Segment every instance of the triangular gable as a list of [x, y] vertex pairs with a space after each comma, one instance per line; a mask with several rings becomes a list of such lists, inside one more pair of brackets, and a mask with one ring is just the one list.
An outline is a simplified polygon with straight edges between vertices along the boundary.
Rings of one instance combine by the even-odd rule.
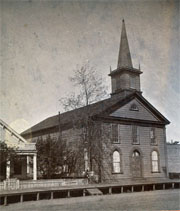
[[135, 98], [123, 106], [116, 110], [109, 115], [112, 117], [118, 117], [123, 118], [136, 119], [152, 121], [160, 121], [160, 119], [158, 118], [145, 106], [137, 99]]
[[21, 150], [35, 150], [35, 145], [31, 143], [29, 143], [15, 131], [8, 125], [3, 121], [0, 118], [0, 141], [4, 142], [6, 143], [8, 147], [13, 147], [14, 149]]
[[[165, 125], [170, 123], [161, 113], [144, 98], [140, 93], [135, 92], [120, 100], [113, 105], [110, 106], [102, 112], [95, 116], [97, 118], [105, 118], [111, 119], [113, 118], [118, 119], [122, 121], [135, 121], [148, 122], [160, 124], [165, 124]], [[135, 107], [136, 105], [137, 109]]]

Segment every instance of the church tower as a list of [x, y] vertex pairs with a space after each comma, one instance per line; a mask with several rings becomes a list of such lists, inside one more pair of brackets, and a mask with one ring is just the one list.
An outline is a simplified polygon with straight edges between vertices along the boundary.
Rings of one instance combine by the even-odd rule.
[[139, 69], [133, 68], [129, 46], [127, 36], [125, 24], [125, 22], [123, 19], [122, 24], [121, 38], [120, 43], [118, 60], [117, 69], [114, 70], [110, 72], [109, 76], [111, 76], [112, 93], [110, 94], [113, 95], [118, 94], [124, 91], [128, 92], [132, 92], [137, 91], [141, 93], [140, 86], [140, 75], [142, 72], [140, 71], [140, 67]]

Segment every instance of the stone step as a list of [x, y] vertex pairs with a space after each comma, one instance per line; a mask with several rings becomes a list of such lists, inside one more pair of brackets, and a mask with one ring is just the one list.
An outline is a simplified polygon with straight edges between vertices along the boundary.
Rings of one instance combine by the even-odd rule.
[[97, 188], [90, 188], [86, 189], [87, 193], [89, 193], [91, 195], [103, 195], [103, 193]]

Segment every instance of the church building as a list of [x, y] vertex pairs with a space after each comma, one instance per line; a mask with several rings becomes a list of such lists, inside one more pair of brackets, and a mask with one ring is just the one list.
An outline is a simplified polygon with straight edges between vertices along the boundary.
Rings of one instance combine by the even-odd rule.
[[166, 143], [166, 125], [170, 123], [160, 112], [143, 97], [140, 84], [140, 80], [141, 70], [133, 67], [124, 20], [123, 19], [117, 68], [110, 72], [112, 91], [110, 98], [94, 103], [88, 106], [83, 107], [54, 116], [48, 118], [35, 125], [21, 134], [26, 139], [32, 142], [36, 142], [39, 137], [45, 138], [48, 134], [55, 138], [61, 133], [62, 139], [66, 140], [68, 144], [75, 147], [81, 142], [85, 129], [87, 113], [92, 125], [91, 132], [88, 132], [89, 140], [91, 139], [91, 146], [94, 145], [94, 150], [89, 148], [85, 142], [80, 153], [82, 153], [82, 162], [78, 166], [79, 175], [86, 170], [93, 172], [101, 182], [117, 182], [123, 179], [147, 179], [166, 178], [168, 174], [167, 154]]

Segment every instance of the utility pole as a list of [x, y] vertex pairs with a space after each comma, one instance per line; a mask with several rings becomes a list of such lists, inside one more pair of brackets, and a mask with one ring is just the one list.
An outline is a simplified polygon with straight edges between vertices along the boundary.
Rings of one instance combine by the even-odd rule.
[[58, 124], [59, 122], [58, 126], [59, 136], [59, 140], [61, 140], [61, 125], [60, 127], [61, 122], [60, 119], [61, 121], [60, 116], [60, 111], [58, 114]]

